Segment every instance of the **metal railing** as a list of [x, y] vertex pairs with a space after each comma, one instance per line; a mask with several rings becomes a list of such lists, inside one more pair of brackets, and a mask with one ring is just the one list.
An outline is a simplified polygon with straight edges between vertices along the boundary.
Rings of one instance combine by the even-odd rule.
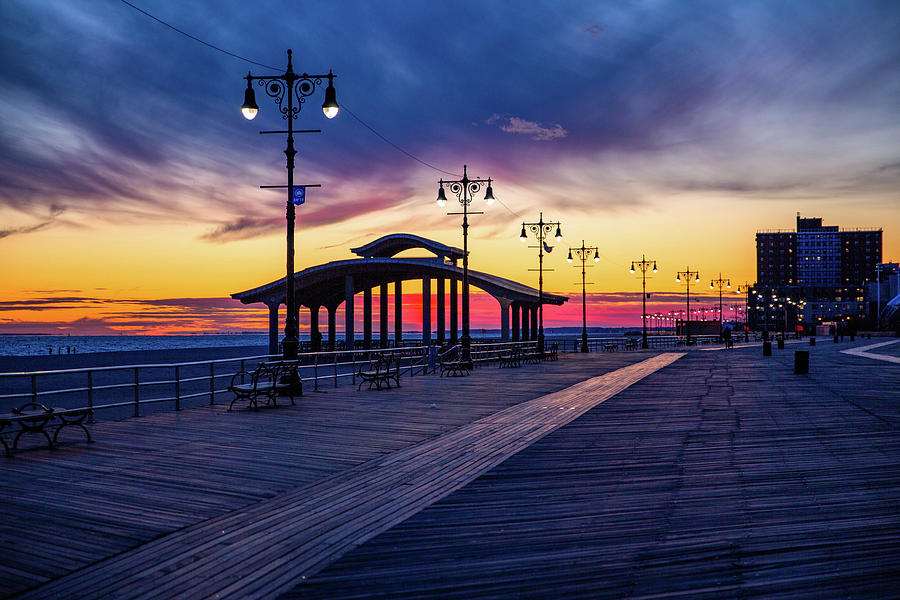
[[[96, 411], [108, 411], [120, 417], [146, 415], [150, 406], [170, 405], [176, 412], [185, 407], [216, 403], [217, 396], [229, 394], [228, 388], [235, 373], [254, 369], [256, 363], [278, 361], [282, 355], [259, 355], [255, 356], [180, 363], [142, 364], [41, 371], [0, 373], [0, 412], [6, 412], [26, 402], [33, 402], [70, 408], [88, 407]], [[327, 385], [335, 389], [343, 383], [357, 384], [359, 371], [366, 368], [378, 354], [388, 353], [401, 358], [400, 373], [407, 376], [423, 375], [435, 372], [442, 353], [458, 350], [458, 345], [443, 350], [436, 346], [403, 346], [384, 349], [358, 350], [342, 350], [301, 354], [298, 358], [301, 381], [316, 390]], [[475, 364], [499, 360], [500, 353], [513, 347], [531, 345], [537, 342], [473, 343], [472, 354]]]
[[[192, 362], [95, 367], [59, 370], [0, 373], [0, 412], [5, 412], [26, 402], [55, 403], [67, 408], [87, 407], [97, 411], [118, 411], [119, 416], [140, 416], [148, 406], [169, 404], [177, 411], [186, 405], [215, 404], [217, 395], [228, 394], [232, 376], [237, 372], [247, 370], [248, 364], [279, 360], [281, 355], [258, 355], [245, 357]], [[401, 353], [401, 372], [411, 376], [417, 374], [416, 364], [427, 351], [427, 347], [404, 347], [390, 349], [320, 352], [300, 355], [299, 366], [302, 381], [317, 390], [329, 381], [334, 388], [347, 379], [355, 385], [360, 366], [368, 364], [378, 353]]]

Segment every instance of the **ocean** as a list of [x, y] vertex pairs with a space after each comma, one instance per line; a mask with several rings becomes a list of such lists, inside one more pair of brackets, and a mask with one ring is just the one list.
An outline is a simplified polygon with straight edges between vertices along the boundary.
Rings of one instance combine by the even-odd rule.
[[222, 348], [244, 346], [267, 346], [269, 337], [265, 334], [205, 334], [201, 335], [159, 335], [67, 336], [45, 335], [0, 335], [0, 357], [40, 356], [82, 354], [108, 352], [145, 351], [202, 348]]

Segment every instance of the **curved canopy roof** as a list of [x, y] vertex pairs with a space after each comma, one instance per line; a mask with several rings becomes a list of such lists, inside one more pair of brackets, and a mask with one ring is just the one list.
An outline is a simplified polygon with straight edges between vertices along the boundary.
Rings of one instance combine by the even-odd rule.
[[[294, 274], [295, 294], [298, 305], [313, 306], [337, 306], [345, 300], [346, 276], [351, 275], [353, 280], [354, 294], [387, 283], [406, 280], [420, 280], [425, 277], [462, 280], [463, 272], [461, 268], [437, 258], [395, 258], [375, 257], [336, 261], [308, 268]], [[538, 290], [508, 279], [469, 269], [469, 284], [483, 290], [499, 300], [536, 304], [541, 300]], [[255, 288], [231, 295], [245, 304], [261, 302], [272, 305], [285, 303], [285, 278]], [[543, 292], [543, 304], [560, 305], [567, 301], [568, 297]]]
[[448, 259], [452, 261], [463, 258], [465, 252], [458, 248], [448, 246], [413, 234], [399, 233], [384, 236], [367, 244], [350, 250], [355, 254], [364, 258], [383, 257], [392, 257], [401, 252], [409, 249], [418, 248], [424, 249], [433, 253], [438, 257]]

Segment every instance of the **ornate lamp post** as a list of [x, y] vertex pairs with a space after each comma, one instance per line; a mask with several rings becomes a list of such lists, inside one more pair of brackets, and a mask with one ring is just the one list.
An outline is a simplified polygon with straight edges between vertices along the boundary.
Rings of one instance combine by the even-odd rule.
[[529, 223], [523, 222], [520, 239], [523, 243], [527, 241], [527, 232], [530, 231], [538, 241], [539, 257], [539, 320], [538, 343], [538, 352], [544, 352], [544, 346], [543, 310], [542, 277], [543, 269], [542, 265], [544, 249], [550, 252], [553, 248], [547, 245], [544, 240], [548, 237], [553, 230], [553, 226], [557, 226], [554, 237], [557, 242], [561, 241], [562, 237], [560, 226], [560, 222], [544, 222], [541, 211], [538, 222]]
[[752, 290], [752, 286], [746, 281], [744, 285], [739, 285], [737, 291], [744, 295], [744, 324], [745, 342], [749, 342], [749, 294]]
[[647, 259], [643, 254], [642, 259], [637, 261], [632, 261], [630, 273], [634, 274], [636, 265], [641, 272], [642, 276], [642, 322], [643, 326], [642, 333], [642, 348], [646, 349], [649, 347], [647, 338], [646, 309], [646, 300], [647, 296], [646, 289], [646, 272], [650, 269], [652, 264], [652, 273], [658, 273], [656, 261]]
[[686, 298], [687, 298], [685, 327], [686, 337], [686, 344], [691, 346], [690, 327], [690, 289], [691, 277], [694, 277], [695, 284], [700, 282], [699, 271], [691, 271], [688, 265], [686, 271], [678, 271], [676, 275], [676, 282], [681, 282], [681, 277], [684, 276], [686, 280], [687, 291]]
[[586, 287], [585, 276], [586, 276], [585, 265], [586, 262], [593, 254], [594, 262], [599, 262], [598, 247], [586, 247], [583, 239], [581, 247], [572, 248], [570, 247], [567, 259], [569, 263], [573, 263], [573, 253], [581, 261], [582, 271], [582, 303], [583, 323], [581, 352], [586, 354], [589, 350], [587, 341], [586, 318]]
[[297, 314], [294, 285], [294, 242], [295, 204], [302, 204], [305, 199], [305, 187], [320, 187], [316, 185], [295, 186], [293, 178], [295, 151], [293, 133], [316, 133], [320, 130], [294, 130], [293, 124], [307, 98], [327, 79], [328, 83], [322, 108], [326, 117], [330, 119], [337, 115], [339, 109], [333, 84], [334, 75], [331, 71], [326, 75], [296, 74], [292, 67], [292, 52], [289, 48], [287, 69], [283, 74], [271, 76], [254, 76], [248, 71], [244, 103], [241, 108], [242, 114], [249, 120], [254, 119], [259, 111], [252, 85], [253, 81], [264, 88], [266, 94], [274, 99], [288, 126], [286, 131], [263, 131], [264, 134], [287, 134], [287, 143], [285, 151], [288, 176], [287, 186], [261, 186], [269, 188], [287, 188], [286, 214], [287, 236], [286, 275], [286, 307], [285, 336], [282, 342], [284, 360], [296, 360], [299, 346]]
[[469, 214], [483, 214], [483, 212], [468, 212], [468, 207], [471, 203], [474, 195], [479, 192], [483, 184], [487, 184], [485, 198], [487, 205], [493, 204], [494, 198], [492, 188], [492, 179], [470, 179], [467, 175], [467, 168], [465, 164], [463, 178], [459, 180], [439, 180], [439, 189], [437, 197], [437, 204], [442, 207], [446, 205], [447, 200], [444, 188], [445, 183], [457, 197], [463, 209], [463, 212], [451, 212], [447, 215], [463, 215], [462, 225], [463, 235], [463, 275], [462, 298], [462, 335], [460, 339], [461, 347], [461, 360], [466, 363], [471, 363], [471, 343], [469, 317], [469, 292], [468, 269], [467, 232], [469, 226], [467, 218]]
[[723, 331], [722, 303], [723, 301], [722, 295], [725, 288], [730, 289], [731, 287], [730, 279], [723, 279], [720, 271], [718, 279], [711, 280], [710, 285], [710, 289], [714, 289], [718, 288], [719, 294], [719, 319], [720, 325], [719, 338], [721, 339]]

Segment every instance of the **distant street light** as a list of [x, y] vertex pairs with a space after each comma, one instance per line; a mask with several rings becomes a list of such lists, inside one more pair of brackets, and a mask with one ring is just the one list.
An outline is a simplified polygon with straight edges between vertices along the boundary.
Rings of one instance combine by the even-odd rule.
[[583, 239], [581, 247], [570, 248], [567, 260], [569, 263], [573, 263], [573, 252], [578, 259], [580, 259], [582, 267], [582, 301], [583, 323], [581, 352], [585, 353], [589, 352], [587, 339], [586, 320], [586, 300], [585, 263], [593, 254], [594, 262], [599, 262], [598, 247], [586, 247]]
[[554, 224], [556, 228], [554, 237], [557, 242], [561, 241], [562, 236], [559, 222], [544, 222], [541, 211], [538, 222], [529, 223], [523, 222], [520, 239], [523, 243], [527, 241], [527, 232], [531, 232], [538, 241], [539, 257], [539, 321], [538, 344], [538, 352], [544, 352], [543, 305], [543, 295], [542, 291], [543, 279], [542, 277], [543, 271], [542, 263], [545, 246], [548, 252], [553, 249], [543, 241], [548, 237], [553, 230]]
[[718, 288], [719, 294], [719, 324], [720, 322], [719, 338], [721, 339], [723, 332], [723, 319], [722, 304], [723, 300], [722, 296], [724, 288], [730, 289], [731, 287], [730, 279], [723, 279], [720, 271], [718, 279], [711, 280], [710, 285], [710, 289], [714, 289]]
[[749, 342], [749, 294], [752, 290], [752, 286], [746, 281], [744, 285], [739, 285], [737, 291], [744, 295], [744, 324], [745, 342]]
[[652, 273], [658, 273], [656, 261], [647, 259], [643, 254], [642, 259], [638, 261], [632, 261], [630, 273], [635, 273], [635, 266], [641, 271], [642, 277], [642, 348], [646, 349], [649, 347], [647, 338], [646, 309], [646, 300], [647, 296], [646, 289], [646, 272], [650, 269], [652, 264]]
[[460, 339], [461, 349], [461, 362], [471, 363], [471, 346], [469, 310], [468, 250], [467, 246], [468, 214], [484, 214], [480, 211], [472, 212], [468, 211], [468, 207], [471, 203], [474, 195], [479, 192], [483, 184], [487, 184], [485, 198], [486, 204], [490, 206], [495, 200], [492, 189], [492, 179], [470, 179], [467, 175], [467, 168], [465, 164], [463, 178], [459, 180], [439, 180], [439, 189], [436, 201], [439, 207], [445, 206], [447, 201], [444, 185], [448, 185], [449, 189], [456, 195], [463, 209], [463, 212], [449, 212], [448, 215], [463, 215], [462, 225], [463, 235], [463, 275], [462, 298], [462, 335]]
[[694, 277], [694, 282], [699, 284], [699, 271], [691, 271], [688, 265], [686, 271], [678, 271], [676, 275], [676, 282], [681, 282], [681, 277], [684, 276], [686, 280], [687, 292], [686, 296], [687, 302], [685, 319], [686, 345], [691, 345], [690, 328], [690, 289], [691, 277]]
[[287, 145], [285, 151], [288, 174], [287, 186], [260, 186], [266, 188], [287, 188], [286, 213], [287, 233], [286, 280], [286, 301], [285, 336], [282, 342], [283, 356], [285, 360], [297, 359], [299, 344], [299, 328], [294, 286], [294, 243], [295, 203], [299, 205], [305, 200], [305, 187], [321, 187], [317, 185], [295, 186], [293, 178], [295, 151], [293, 133], [317, 133], [321, 130], [294, 130], [293, 124], [307, 98], [327, 79], [328, 83], [322, 108], [325, 116], [330, 119], [337, 115], [339, 109], [333, 84], [334, 75], [331, 71], [326, 75], [296, 74], [292, 67], [292, 51], [287, 49], [288, 62], [285, 74], [269, 76], [254, 76], [248, 72], [244, 101], [241, 110], [245, 118], [252, 121], [259, 112], [251, 82], [256, 81], [275, 102], [287, 123], [287, 131], [262, 131], [261, 134], [287, 134]]

